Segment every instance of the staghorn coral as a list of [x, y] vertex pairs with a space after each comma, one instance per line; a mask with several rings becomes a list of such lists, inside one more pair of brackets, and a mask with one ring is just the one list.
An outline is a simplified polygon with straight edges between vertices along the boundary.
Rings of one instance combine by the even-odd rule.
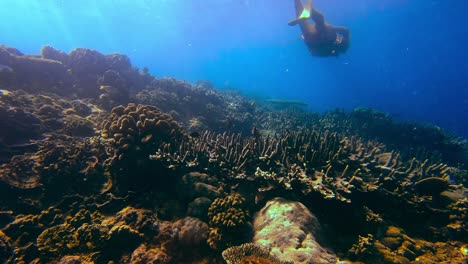
[[222, 198], [216, 198], [210, 206], [208, 212], [210, 231], [208, 238], [208, 244], [214, 249], [221, 250], [240, 240], [245, 239], [242, 233], [249, 229], [248, 225], [249, 213], [246, 206], [245, 200], [239, 193], [232, 193]]
[[6, 262], [6, 261], [12, 253], [12, 249], [11, 245], [10, 238], [7, 236], [0, 230], [0, 262]]
[[231, 247], [223, 251], [222, 255], [227, 264], [280, 264], [293, 263], [286, 261], [281, 261], [276, 258], [270, 254], [268, 250], [260, 246], [250, 243], [246, 243], [241, 245]]

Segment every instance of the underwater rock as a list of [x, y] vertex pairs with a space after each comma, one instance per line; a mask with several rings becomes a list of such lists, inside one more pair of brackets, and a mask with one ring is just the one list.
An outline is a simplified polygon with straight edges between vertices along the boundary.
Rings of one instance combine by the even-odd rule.
[[89, 120], [77, 115], [71, 114], [72, 115], [67, 115], [64, 119], [64, 125], [63, 132], [67, 135], [77, 137], [88, 137], [93, 136], [95, 132], [94, 130], [95, 124]]
[[148, 263], [155, 264], [167, 264], [172, 263], [172, 257], [165, 252], [159, 248], [148, 248], [145, 244], [141, 244], [138, 248], [134, 250], [131, 256], [131, 263], [140, 264], [144, 264]]
[[414, 185], [416, 190], [419, 194], [432, 196], [437, 195], [444, 191], [449, 187], [449, 183], [446, 179], [442, 178], [434, 177], [429, 177], [416, 182]]
[[208, 237], [209, 229], [208, 225], [204, 222], [196, 218], [190, 217], [186, 217], [179, 220], [174, 223], [174, 228], [178, 230], [178, 241], [180, 246], [187, 248], [199, 247], [205, 244]]
[[28, 143], [30, 139], [38, 139], [41, 135], [41, 129], [40, 131], [41, 121], [38, 116], [26, 111], [22, 108], [12, 106], [2, 102], [5, 100], [4, 96], [0, 95], [0, 127], [2, 128], [0, 131], [0, 149], [14, 148], [17, 145]]
[[156, 221], [157, 223], [157, 215], [151, 211], [146, 209], [138, 209], [133, 207], [127, 206], [116, 214], [114, 217], [104, 220], [104, 223], [108, 225], [127, 225], [136, 230], [146, 235], [151, 236], [151, 234], [155, 233], [157, 228]]
[[0, 64], [6, 65], [12, 69], [7, 78], [2, 78], [3, 84], [13, 90], [21, 89], [27, 91], [42, 91], [46, 89], [64, 95], [67, 93], [66, 89], [70, 79], [65, 66], [61, 62], [22, 54], [16, 50], [4, 46], [0, 46]]
[[317, 218], [301, 203], [289, 201], [282, 198], [275, 198], [267, 203], [259, 212], [255, 214], [253, 223], [254, 233], [253, 243], [257, 245], [271, 249], [270, 253], [274, 256], [283, 261], [291, 261], [294, 263], [335, 263], [338, 258], [329, 250], [321, 246], [318, 241], [321, 237], [321, 228]]
[[216, 178], [205, 173], [191, 172], [184, 175], [180, 180], [178, 184], [178, 194], [182, 197], [190, 200], [199, 197], [206, 197], [212, 200], [221, 196], [221, 192], [217, 186], [218, 181]]
[[193, 201], [188, 204], [187, 212], [187, 216], [197, 217], [198, 218], [202, 220], [207, 221], [208, 211], [210, 206], [212, 202], [213, 201], [208, 198], [204, 197], [200, 197], [193, 200]]
[[50, 46], [45, 46], [41, 48], [41, 56], [42, 58], [51, 60], [58, 61], [66, 65], [68, 64], [69, 56], [64, 52], [58, 50]]

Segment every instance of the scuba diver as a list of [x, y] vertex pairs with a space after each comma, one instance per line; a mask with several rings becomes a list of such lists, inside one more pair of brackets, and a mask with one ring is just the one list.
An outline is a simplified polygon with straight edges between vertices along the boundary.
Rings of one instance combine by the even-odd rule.
[[[349, 48], [350, 36], [349, 29], [344, 27], [336, 27], [325, 22], [323, 15], [312, 7], [312, 0], [307, 0], [306, 6], [303, 6], [301, 0], [295, 0], [295, 6], [297, 18], [287, 23], [292, 26], [298, 24], [300, 25], [302, 33], [302, 38], [308, 47], [309, 51], [314, 55], [320, 57], [337, 56], [341, 53], [344, 53]], [[311, 18], [316, 23], [310, 23], [307, 19]]]

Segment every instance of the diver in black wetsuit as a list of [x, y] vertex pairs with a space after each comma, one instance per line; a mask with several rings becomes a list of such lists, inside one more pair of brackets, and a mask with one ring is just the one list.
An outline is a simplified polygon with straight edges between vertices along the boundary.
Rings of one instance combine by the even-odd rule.
[[[344, 53], [349, 48], [350, 36], [349, 29], [344, 27], [336, 27], [325, 22], [323, 15], [312, 7], [312, 0], [307, 0], [305, 7], [302, 4], [301, 0], [295, 0], [295, 6], [297, 18], [287, 23], [292, 26], [298, 24], [300, 25], [302, 33], [302, 37], [304, 41], [313, 55], [321, 57], [337, 56], [341, 53]], [[307, 19], [311, 18], [316, 23], [310, 23]]]

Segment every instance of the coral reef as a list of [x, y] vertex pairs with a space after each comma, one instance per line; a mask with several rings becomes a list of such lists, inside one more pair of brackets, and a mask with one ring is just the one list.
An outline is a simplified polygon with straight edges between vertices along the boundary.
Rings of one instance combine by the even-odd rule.
[[[208, 80], [193, 84], [169, 78], [155, 78], [145, 67], [140, 71], [132, 66], [127, 56], [118, 54], [105, 55], [90, 49], [78, 49], [65, 53], [48, 46], [43, 48], [40, 55], [26, 55], [13, 48], [0, 45], [0, 81], [4, 86], [0, 94], [0, 263], [224, 263], [223, 258], [229, 263], [279, 263], [294, 262], [351, 263], [343, 258], [365, 263], [465, 263], [467, 258], [468, 145], [466, 139], [456, 137], [435, 126], [398, 122], [385, 113], [363, 108], [348, 112], [336, 110], [321, 114], [297, 108], [278, 109], [262, 102], [257, 102], [232, 91], [218, 91]], [[284, 105], [296, 103], [272, 101]]]

